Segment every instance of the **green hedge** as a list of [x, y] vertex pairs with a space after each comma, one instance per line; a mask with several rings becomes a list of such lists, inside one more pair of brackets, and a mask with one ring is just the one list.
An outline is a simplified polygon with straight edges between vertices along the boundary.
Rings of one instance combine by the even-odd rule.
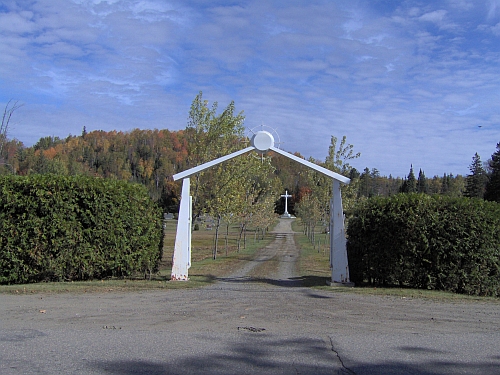
[[151, 272], [157, 269], [162, 253], [162, 231], [160, 210], [151, 200], [144, 186], [120, 181], [79, 176], [32, 175], [27, 177], [0, 176], [0, 283], [7, 284], [46, 281], [83, 280], [113, 276], [126, 276], [139, 272]]
[[371, 198], [358, 205], [348, 222], [347, 231], [348, 241], [347, 245], [351, 280], [359, 284], [368, 282], [373, 285], [396, 285], [417, 288], [444, 290], [463, 294], [496, 296], [500, 296], [500, 204], [476, 199], [414, 194], [401, 194], [386, 198], [377, 197]]

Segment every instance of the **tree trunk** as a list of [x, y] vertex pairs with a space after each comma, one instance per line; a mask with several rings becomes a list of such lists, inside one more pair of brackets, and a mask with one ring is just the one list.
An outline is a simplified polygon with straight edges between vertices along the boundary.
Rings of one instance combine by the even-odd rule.
[[313, 222], [311, 230], [311, 241], [313, 245], [313, 249], [317, 248], [316, 247], [316, 242], [315, 229], [315, 225]]
[[239, 236], [237, 244], [237, 252], [240, 252], [241, 246], [241, 241], [243, 237], [243, 234], [245, 230], [245, 224], [241, 224], [240, 229]]
[[226, 228], [225, 241], [225, 253], [227, 257], [228, 255], [228, 244], [229, 228], [229, 224], [230, 223], [226, 224]]
[[244, 226], [243, 239], [244, 245], [244, 249], [246, 249], [246, 242], [247, 236], [246, 225]]
[[218, 246], [218, 238], [220, 226], [221, 220], [221, 216], [219, 215], [218, 214], [216, 228], [215, 233], [214, 246], [213, 255], [213, 259], [215, 260], [217, 256]]

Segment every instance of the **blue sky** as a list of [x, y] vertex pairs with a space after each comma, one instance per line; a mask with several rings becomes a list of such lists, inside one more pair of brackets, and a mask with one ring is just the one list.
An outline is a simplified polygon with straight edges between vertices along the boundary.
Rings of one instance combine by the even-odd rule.
[[362, 157], [352, 163], [357, 169], [376, 168], [384, 175], [406, 176], [412, 163], [416, 171], [422, 169], [428, 177], [449, 173], [465, 175], [476, 151], [484, 162], [490, 158], [500, 140], [500, 0], [373, 1], [272, 1], [197, 1], [57, 0], [27, 1], [3, 0], [0, 4], [0, 104], [3, 108], [10, 98], [25, 103], [14, 115], [10, 135], [31, 146], [42, 136], [80, 135], [84, 125], [89, 130], [182, 129], [186, 127], [190, 104], [200, 90], [210, 103], [217, 101], [221, 109], [234, 99], [237, 111], [244, 110], [246, 128], [251, 129], [266, 125], [276, 130], [280, 137], [282, 149], [322, 160], [326, 157], [331, 136], [346, 137]]

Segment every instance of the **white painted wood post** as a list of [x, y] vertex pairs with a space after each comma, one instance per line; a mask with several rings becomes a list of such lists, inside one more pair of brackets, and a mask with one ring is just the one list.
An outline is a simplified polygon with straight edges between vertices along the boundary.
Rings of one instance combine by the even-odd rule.
[[188, 281], [188, 270], [191, 265], [191, 232], [192, 210], [192, 198], [190, 195], [190, 178], [184, 178], [183, 180], [180, 205], [175, 244], [172, 262], [171, 280]]
[[344, 217], [341, 194], [340, 185], [339, 181], [333, 179], [332, 197], [330, 204], [330, 265], [332, 272], [330, 285], [354, 285], [350, 282], [349, 275], [349, 270], [346, 246], [346, 242], [344, 222]]

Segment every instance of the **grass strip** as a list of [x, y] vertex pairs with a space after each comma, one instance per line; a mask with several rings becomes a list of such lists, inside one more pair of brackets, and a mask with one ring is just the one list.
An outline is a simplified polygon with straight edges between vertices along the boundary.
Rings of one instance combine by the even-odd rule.
[[220, 238], [217, 260], [213, 260], [214, 231], [203, 230], [193, 231], [192, 236], [192, 265], [189, 271], [189, 282], [170, 281], [171, 263], [175, 241], [176, 221], [172, 220], [167, 222], [164, 232], [165, 236], [164, 245], [164, 256], [158, 273], [152, 275], [151, 280], [140, 278], [123, 278], [70, 282], [43, 282], [30, 284], [0, 285], [0, 293], [16, 294], [55, 293], [93, 293], [126, 292], [153, 290], [164, 290], [184, 288], [197, 288], [206, 286], [215, 282], [217, 278], [227, 275], [238, 268], [240, 264], [251, 259], [257, 251], [272, 242], [274, 236], [268, 233], [263, 239], [257, 240], [250, 230], [247, 235], [246, 247], [237, 252], [238, 227], [232, 227], [228, 237], [228, 245], [226, 254], [225, 240], [222, 234]]

